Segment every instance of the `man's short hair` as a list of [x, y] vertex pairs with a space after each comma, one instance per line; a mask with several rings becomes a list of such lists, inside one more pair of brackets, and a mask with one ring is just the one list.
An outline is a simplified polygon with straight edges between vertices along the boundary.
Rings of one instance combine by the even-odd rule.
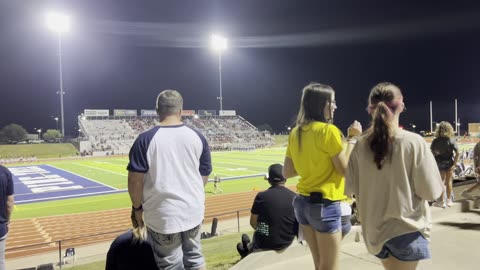
[[161, 120], [167, 116], [179, 114], [183, 107], [183, 99], [179, 92], [175, 90], [164, 90], [158, 95], [156, 103], [156, 110]]

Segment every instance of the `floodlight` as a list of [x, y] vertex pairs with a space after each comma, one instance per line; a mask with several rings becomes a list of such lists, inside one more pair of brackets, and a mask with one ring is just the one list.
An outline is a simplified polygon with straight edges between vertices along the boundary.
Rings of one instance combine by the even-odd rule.
[[66, 15], [56, 12], [48, 12], [46, 16], [46, 23], [48, 28], [52, 31], [61, 34], [61, 33], [65, 33], [70, 31], [71, 24], [70, 23], [70, 18]]
[[213, 36], [212, 34], [210, 41], [210, 45], [213, 50], [218, 52], [222, 52], [226, 50], [228, 45], [228, 42], [226, 38], [220, 35], [214, 34]]

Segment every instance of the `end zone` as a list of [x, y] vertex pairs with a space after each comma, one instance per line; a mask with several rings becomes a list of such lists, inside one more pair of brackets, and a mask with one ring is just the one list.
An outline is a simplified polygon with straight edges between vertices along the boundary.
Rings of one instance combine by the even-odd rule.
[[15, 204], [22, 204], [55, 200], [88, 196], [116, 193], [125, 191], [116, 189], [112, 187], [84, 177], [49, 165], [38, 165], [34, 166], [28, 166], [8, 167], [12, 173], [15, 191]]

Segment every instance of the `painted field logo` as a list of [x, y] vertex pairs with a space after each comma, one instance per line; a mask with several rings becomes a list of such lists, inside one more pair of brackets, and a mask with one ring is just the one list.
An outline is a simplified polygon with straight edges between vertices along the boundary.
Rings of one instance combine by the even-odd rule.
[[17, 177], [19, 181], [25, 185], [33, 193], [39, 193], [53, 191], [69, 190], [74, 189], [80, 189], [84, 187], [80, 185], [77, 185], [73, 182], [57, 174], [51, 172], [38, 166], [32, 166], [28, 167], [19, 167], [10, 169], [13, 175]]
[[11, 167], [8, 169], [12, 172], [15, 188], [15, 199], [17, 204], [63, 199], [106, 194], [111, 193], [122, 192], [125, 190], [119, 190], [112, 187], [70, 172], [47, 165], [31, 166]]

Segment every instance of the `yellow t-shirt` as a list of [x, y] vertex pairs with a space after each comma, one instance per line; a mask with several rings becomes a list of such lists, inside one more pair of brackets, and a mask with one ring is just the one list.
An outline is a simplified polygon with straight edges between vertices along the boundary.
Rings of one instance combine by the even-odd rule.
[[301, 138], [301, 147], [299, 143], [298, 135], [299, 137], [298, 127], [295, 127], [290, 134], [287, 147], [286, 156], [292, 159], [296, 171], [301, 177], [297, 185], [297, 189], [299, 193], [305, 196], [310, 196], [310, 192], [322, 192], [324, 198], [331, 200], [345, 200], [346, 196], [344, 194], [345, 180], [336, 170], [332, 161], [332, 157], [338, 155], [343, 149], [342, 135], [339, 129], [334, 125], [321, 122], [312, 122], [302, 127]]

